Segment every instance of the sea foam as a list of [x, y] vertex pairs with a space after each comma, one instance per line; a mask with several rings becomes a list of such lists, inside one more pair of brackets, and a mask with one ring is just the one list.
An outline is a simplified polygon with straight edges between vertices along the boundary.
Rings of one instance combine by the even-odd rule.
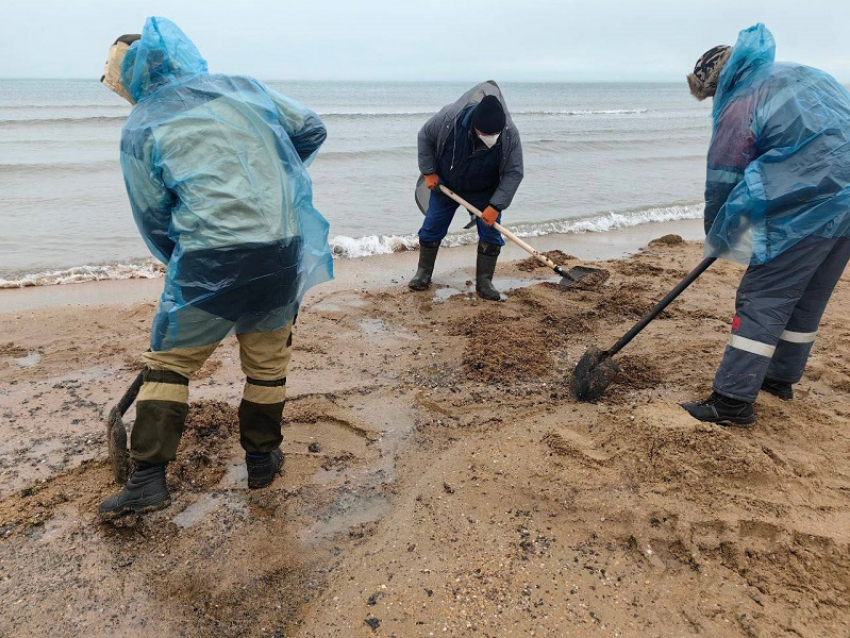
[[[702, 214], [702, 204], [694, 204], [649, 208], [618, 212], [611, 212], [585, 217], [514, 225], [506, 228], [521, 238], [537, 237], [551, 234], [575, 234], [591, 232], [602, 233], [647, 224], [700, 218]], [[80, 266], [66, 269], [24, 274], [8, 279], [0, 278], [0, 289], [66, 284], [102, 280], [148, 279], [163, 276], [165, 267], [152, 259], [142, 261]], [[329, 242], [334, 258], [355, 259], [414, 250], [418, 249], [418, 237], [414, 234], [401, 235], [374, 235], [359, 237], [335, 236]], [[478, 241], [478, 234], [473, 231], [447, 235], [441, 246], [455, 247], [473, 244]]]

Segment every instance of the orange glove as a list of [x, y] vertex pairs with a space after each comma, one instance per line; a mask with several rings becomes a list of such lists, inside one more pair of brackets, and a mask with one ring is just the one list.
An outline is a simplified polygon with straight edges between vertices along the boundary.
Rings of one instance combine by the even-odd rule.
[[425, 175], [425, 184], [428, 189], [433, 189], [437, 187], [439, 180], [439, 175], [435, 173]]
[[487, 226], [491, 226], [495, 223], [499, 216], [500, 212], [491, 206], [487, 206], [487, 207], [482, 213], [483, 221]]

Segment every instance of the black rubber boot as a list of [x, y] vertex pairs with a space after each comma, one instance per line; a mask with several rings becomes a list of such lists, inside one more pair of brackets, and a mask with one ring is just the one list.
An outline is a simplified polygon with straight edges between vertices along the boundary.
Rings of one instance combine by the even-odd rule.
[[485, 300], [498, 301], [502, 298], [499, 292], [493, 285], [492, 280], [501, 248], [499, 245], [479, 242], [476, 269], [476, 290], [479, 296]]
[[691, 416], [700, 421], [715, 423], [722, 425], [749, 425], [755, 421], [755, 414], [751, 403], [737, 400], [712, 392], [711, 396], [706, 400], [698, 402], [688, 402], [680, 404]]
[[764, 378], [761, 389], [783, 400], [793, 400], [793, 389], [791, 383], [768, 378]]
[[276, 474], [281, 474], [284, 458], [281, 450], [278, 448], [267, 454], [246, 454], [246, 462], [248, 474], [248, 485], [249, 489], [257, 489], [265, 487], [271, 484]]
[[167, 462], [154, 464], [139, 466], [133, 473], [124, 488], [117, 494], [109, 497], [102, 502], [99, 507], [99, 514], [103, 520], [111, 520], [129, 514], [148, 512], [166, 507], [171, 500], [166, 485], [165, 473]]
[[420, 241], [420, 252], [417, 270], [414, 276], [410, 281], [408, 285], [410, 289], [419, 291], [427, 289], [430, 285], [433, 271], [438, 250], [441, 242], [426, 242]]

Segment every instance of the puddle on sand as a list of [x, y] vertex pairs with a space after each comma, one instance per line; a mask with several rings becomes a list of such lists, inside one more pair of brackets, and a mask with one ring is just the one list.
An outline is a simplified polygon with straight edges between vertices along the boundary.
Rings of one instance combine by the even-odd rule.
[[22, 368], [29, 368], [33, 367], [39, 363], [42, 359], [42, 355], [34, 352], [24, 357], [18, 358], [12, 360]]
[[371, 444], [377, 447], [381, 453], [364, 465], [356, 464], [351, 466], [332, 469], [320, 469], [312, 476], [311, 483], [339, 491], [341, 496], [320, 515], [320, 519], [300, 532], [299, 537], [304, 543], [310, 543], [342, 533], [355, 526], [379, 521], [392, 511], [392, 505], [388, 499], [377, 494], [387, 485], [392, 485], [397, 481], [396, 458], [415, 426], [414, 409], [407, 395], [382, 397], [383, 400], [351, 407], [358, 411], [358, 417], [381, 433], [381, 437]]
[[391, 330], [382, 319], [363, 319], [356, 322], [362, 331], [369, 337], [380, 339], [388, 339], [395, 338], [413, 341], [419, 339], [419, 337], [405, 332], [400, 332], [395, 330]]
[[198, 500], [191, 504], [173, 518], [172, 521], [183, 530], [194, 526], [201, 522], [212, 512], [217, 509], [225, 508], [233, 512], [244, 515], [246, 511], [244, 504], [231, 495], [216, 493], [205, 493], [200, 496]]
[[364, 319], [357, 322], [361, 329], [368, 334], [388, 333], [389, 331], [385, 323], [382, 319]]
[[475, 292], [474, 286], [470, 286], [463, 290], [458, 288], [449, 286], [450, 287], [442, 287], [435, 290], [433, 296], [434, 302], [442, 302], [452, 297], [462, 294], [470, 294]]
[[241, 459], [232, 463], [227, 469], [223, 477], [216, 486], [216, 489], [244, 489], [247, 485], [247, 468], [244, 460]]
[[65, 452], [67, 445], [60, 439], [46, 439], [36, 442], [27, 452], [29, 456], [36, 459], [49, 456], [48, 455]]
[[[435, 289], [433, 295], [433, 299], [435, 303], [443, 302], [453, 297], [460, 295], [464, 295], [478, 298], [474, 283], [468, 285], [463, 287], [449, 286], [440, 287]], [[531, 286], [550, 280], [540, 279], [494, 278], [493, 284], [501, 293], [502, 300], [506, 299], [505, 291], [508, 291]]]
[[328, 299], [321, 300], [309, 307], [309, 311], [339, 313], [351, 308], [359, 308], [365, 306], [367, 303], [363, 298], [355, 294], [349, 294], [347, 295], [334, 295]]
[[338, 534], [343, 533], [355, 526], [378, 521], [390, 513], [392, 507], [389, 501], [381, 496], [375, 496], [363, 498], [351, 493], [346, 492], [341, 495], [331, 507], [328, 516], [323, 520], [317, 522], [301, 531], [299, 535], [302, 541], [308, 543], [332, 537]]

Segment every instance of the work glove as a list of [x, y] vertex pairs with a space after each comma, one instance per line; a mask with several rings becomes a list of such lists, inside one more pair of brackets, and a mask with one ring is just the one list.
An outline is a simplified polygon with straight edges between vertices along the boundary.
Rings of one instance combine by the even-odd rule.
[[488, 206], [482, 213], [483, 222], [488, 226], [493, 226], [499, 216], [500, 212], [492, 206]]
[[437, 187], [439, 180], [439, 175], [435, 173], [425, 175], [425, 184], [427, 188], [432, 190]]

